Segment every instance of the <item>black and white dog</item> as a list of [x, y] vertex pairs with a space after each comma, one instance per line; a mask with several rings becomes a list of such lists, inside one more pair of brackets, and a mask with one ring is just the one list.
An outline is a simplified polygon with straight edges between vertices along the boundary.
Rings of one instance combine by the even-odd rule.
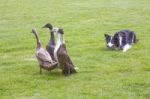
[[117, 32], [113, 35], [115, 36], [111, 36], [107, 34], [104, 34], [107, 45], [107, 46], [109, 49], [118, 48], [122, 50], [124, 51], [122, 52], [125, 52], [132, 47], [132, 45], [138, 41], [136, 37], [136, 35], [133, 31], [127, 30], [121, 30]]

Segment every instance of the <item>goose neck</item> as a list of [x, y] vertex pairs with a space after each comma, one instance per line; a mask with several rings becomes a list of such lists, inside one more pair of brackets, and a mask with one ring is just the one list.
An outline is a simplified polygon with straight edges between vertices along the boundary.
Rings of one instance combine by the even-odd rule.
[[60, 36], [61, 38], [61, 34], [57, 34], [56, 42], [56, 46], [57, 45], [61, 43], [60, 38], [61, 40]]
[[65, 44], [65, 39], [63, 34], [62, 37], [62, 44]]
[[35, 37], [37, 42], [37, 48], [40, 48], [41, 46], [41, 45], [37, 32], [34, 32]]
[[55, 38], [53, 34], [51, 32], [50, 40], [50, 44], [55, 45]]

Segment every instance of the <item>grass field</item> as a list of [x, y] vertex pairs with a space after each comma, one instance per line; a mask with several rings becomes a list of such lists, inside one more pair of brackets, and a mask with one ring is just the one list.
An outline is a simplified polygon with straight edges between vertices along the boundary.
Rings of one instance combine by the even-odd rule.
[[[0, 0], [0, 99], [150, 99], [150, 28], [150, 0]], [[40, 28], [48, 22], [50, 22], [59, 27], [63, 28], [65, 32], [65, 38], [68, 52], [75, 65], [80, 68], [79, 72], [68, 77], [64, 77], [58, 69], [52, 71], [51, 74], [45, 70], [41, 76], [39, 73], [39, 68], [34, 54], [35, 48], [35, 38], [30, 32], [33, 27], [36, 27], [39, 32], [39, 35], [44, 49], [49, 39], [49, 35], [48, 30]], [[112, 34], [121, 29], [130, 29], [136, 32], [140, 42], [127, 52], [125, 54], [121, 51], [108, 51], [106, 48], [104, 38], [104, 33], [108, 33]]]

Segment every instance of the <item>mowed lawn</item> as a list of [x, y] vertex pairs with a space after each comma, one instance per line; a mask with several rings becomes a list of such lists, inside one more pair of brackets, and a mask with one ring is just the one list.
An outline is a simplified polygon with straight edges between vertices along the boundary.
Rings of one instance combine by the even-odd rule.
[[[0, 99], [150, 99], [150, 4], [150, 0], [0, 0]], [[48, 22], [54, 24], [54, 25], [64, 29], [67, 48], [69, 54], [74, 63], [79, 69], [78, 73], [66, 77], [62, 75], [59, 69], [54, 70], [50, 73], [44, 70], [42, 75], [39, 74], [39, 68], [35, 56], [35, 48], [36, 44], [34, 36], [30, 32], [33, 27], [36, 27], [39, 33], [40, 39], [44, 48], [47, 44], [49, 40], [49, 30], [40, 28]], [[106, 49], [104, 37], [104, 33], [108, 33], [113, 34], [120, 29], [130, 29], [135, 31], [140, 41], [124, 54], [122, 51], [110, 51]]]

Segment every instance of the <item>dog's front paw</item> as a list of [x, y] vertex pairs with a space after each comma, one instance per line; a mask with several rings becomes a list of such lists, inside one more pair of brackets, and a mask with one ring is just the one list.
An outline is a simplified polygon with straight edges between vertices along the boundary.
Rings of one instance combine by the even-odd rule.
[[123, 52], [125, 52], [132, 47], [131, 45], [127, 44], [123, 47]]

